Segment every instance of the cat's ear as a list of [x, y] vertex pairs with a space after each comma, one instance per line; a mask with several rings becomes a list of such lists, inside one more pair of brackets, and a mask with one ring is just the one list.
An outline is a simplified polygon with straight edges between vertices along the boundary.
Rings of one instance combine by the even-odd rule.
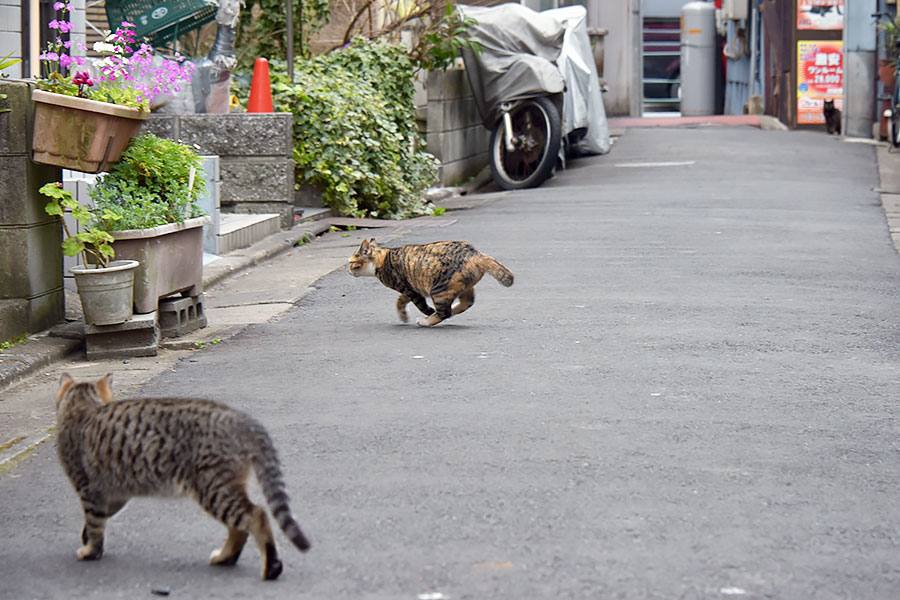
[[62, 373], [59, 382], [59, 389], [56, 398], [56, 406], [58, 407], [62, 398], [68, 389], [75, 383], [72, 377], [67, 373]]
[[369, 244], [367, 240], [363, 240], [360, 245], [359, 250], [358, 248], [357, 254], [362, 255], [366, 255], [369, 251]]
[[108, 373], [96, 383], [96, 387], [101, 400], [102, 400], [103, 404], [110, 404], [113, 400], [112, 382], [113, 378], [112, 373]]

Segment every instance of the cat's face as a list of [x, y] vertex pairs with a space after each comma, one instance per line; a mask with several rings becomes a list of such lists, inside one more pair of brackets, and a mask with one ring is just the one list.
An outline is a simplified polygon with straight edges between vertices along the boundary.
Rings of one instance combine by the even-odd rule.
[[826, 99], [825, 101], [824, 99], [824, 109], [833, 109], [834, 107], [834, 102], [835, 101]]
[[363, 240], [358, 250], [350, 257], [349, 262], [348, 271], [352, 276], [359, 277], [368, 276], [375, 277], [375, 250], [377, 247], [374, 238], [371, 240]]

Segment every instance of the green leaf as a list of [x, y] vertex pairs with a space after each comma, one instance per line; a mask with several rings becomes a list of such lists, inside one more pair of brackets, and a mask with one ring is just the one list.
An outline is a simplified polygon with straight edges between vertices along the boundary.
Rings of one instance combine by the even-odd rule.
[[70, 257], [75, 256], [84, 251], [85, 247], [84, 243], [77, 238], [73, 237], [70, 237], [63, 241], [62, 246], [63, 254]]

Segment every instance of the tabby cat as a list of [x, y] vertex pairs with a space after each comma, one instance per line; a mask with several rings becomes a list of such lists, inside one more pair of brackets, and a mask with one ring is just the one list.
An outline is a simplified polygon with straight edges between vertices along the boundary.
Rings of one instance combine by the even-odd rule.
[[829, 135], [834, 134], [841, 134], [841, 111], [835, 107], [834, 100], [826, 99], [823, 103], [823, 114], [826, 126], [826, 130]]
[[[474, 287], [486, 272], [493, 276], [503, 286], [512, 286], [515, 277], [509, 269], [488, 255], [479, 252], [468, 243], [455, 241], [445, 241], [419, 245], [407, 245], [396, 248], [380, 248], [373, 239], [362, 242], [358, 250], [349, 258], [349, 273], [355, 277], [376, 276], [382, 283], [400, 293], [396, 306], [401, 322], [407, 322], [406, 305], [411, 301], [427, 318], [419, 317], [416, 322], [419, 326], [432, 326], [471, 307], [475, 298]], [[426, 303], [426, 297], [430, 297], [434, 305], [433, 309]], [[458, 297], [457, 305], [452, 306]]]
[[62, 375], [56, 400], [58, 453], [63, 467], [80, 498], [85, 516], [79, 560], [96, 560], [102, 557], [105, 524], [131, 497], [186, 495], [196, 499], [203, 509], [226, 525], [229, 532], [222, 548], [211, 553], [210, 564], [234, 566], [250, 533], [264, 558], [262, 579], [275, 580], [283, 570], [265, 510], [249, 501], [246, 489], [247, 476], [252, 467], [277, 523], [297, 547], [304, 552], [311, 547], [290, 512], [276, 450], [263, 426], [247, 415], [207, 399], [153, 398], [113, 401], [111, 373], [97, 381], [76, 383], [67, 373]]

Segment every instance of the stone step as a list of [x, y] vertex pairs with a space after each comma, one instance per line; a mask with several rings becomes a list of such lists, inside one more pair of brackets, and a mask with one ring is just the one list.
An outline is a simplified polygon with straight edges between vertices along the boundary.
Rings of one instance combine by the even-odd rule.
[[280, 231], [280, 215], [276, 213], [244, 214], [220, 213], [219, 228], [216, 243], [216, 254], [221, 255], [238, 249], [245, 248], [270, 235]]

